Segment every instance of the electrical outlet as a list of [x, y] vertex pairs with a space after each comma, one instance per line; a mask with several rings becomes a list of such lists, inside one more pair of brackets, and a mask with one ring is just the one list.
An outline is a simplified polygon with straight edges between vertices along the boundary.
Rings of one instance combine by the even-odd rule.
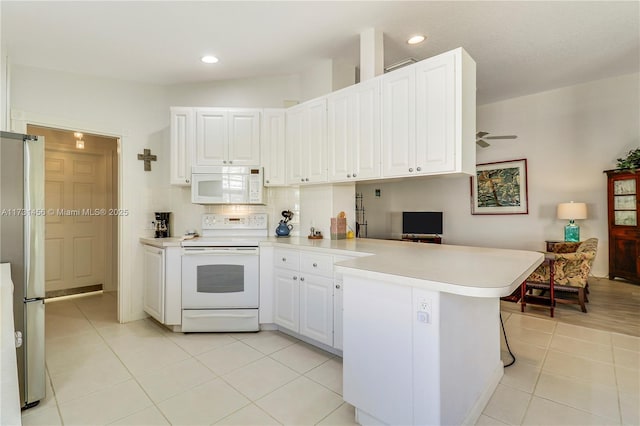
[[419, 297], [417, 305], [417, 321], [428, 324], [431, 323], [431, 301], [425, 298]]

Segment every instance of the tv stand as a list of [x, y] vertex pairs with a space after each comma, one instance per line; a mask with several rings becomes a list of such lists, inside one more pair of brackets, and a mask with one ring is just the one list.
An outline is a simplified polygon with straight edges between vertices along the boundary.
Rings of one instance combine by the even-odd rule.
[[442, 237], [438, 235], [429, 235], [407, 234], [402, 234], [402, 241], [406, 241], [423, 243], [440, 244], [442, 243]]

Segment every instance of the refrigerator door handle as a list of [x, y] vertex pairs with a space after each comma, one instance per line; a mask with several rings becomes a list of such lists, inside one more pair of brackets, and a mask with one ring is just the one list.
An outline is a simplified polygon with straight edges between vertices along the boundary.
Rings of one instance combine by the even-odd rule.
[[44, 275], [44, 254], [43, 250], [44, 244], [44, 227], [45, 223], [44, 196], [44, 138], [28, 139], [24, 141], [25, 146], [24, 165], [25, 171], [24, 190], [25, 212], [25, 262], [26, 280], [25, 299], [35, 299], [45, 297]]

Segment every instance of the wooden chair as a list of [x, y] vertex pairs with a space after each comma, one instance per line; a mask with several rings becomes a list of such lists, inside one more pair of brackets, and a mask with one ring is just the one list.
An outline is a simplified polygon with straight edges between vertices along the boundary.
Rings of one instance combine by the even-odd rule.
[[[558, 243], [554, 247], [554, 253], [545, 253], [545, 261], [521, 284], [521, 309], [523, 313], [527, 302], [534, 303], [549, 304], [551, 317], [553, 317], [556, 303], [571, 303], [580, 305], [582, 312], [587, 312], [585, 303], [588, 303], [588, 277], [593, 260], [596, 256], [598, 239], [592, 238], [577, 245], [570, 243], [576, 249], [572, 253], [568, 247]], [[577, 294], [577, 298], [565, 298], [565, 294]], [[534, 295], [532, 290], [540, 290], [539, 294]], [[544, 295], [549, 291], [549, 297]]]

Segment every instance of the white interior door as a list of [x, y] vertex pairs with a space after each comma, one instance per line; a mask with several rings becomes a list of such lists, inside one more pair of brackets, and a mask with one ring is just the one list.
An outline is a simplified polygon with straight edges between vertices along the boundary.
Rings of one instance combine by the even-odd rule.
[[104, 284], [105, 280], [106, 212], [100, 209], [107, 209], [107, 192], [105, 166], [105, 156], [100, 154], [67, 152], [47, 150], [45, 158], [45, 207], [47, 214], [45, 221], [45, 291], [53, 291], [100, 284]]

